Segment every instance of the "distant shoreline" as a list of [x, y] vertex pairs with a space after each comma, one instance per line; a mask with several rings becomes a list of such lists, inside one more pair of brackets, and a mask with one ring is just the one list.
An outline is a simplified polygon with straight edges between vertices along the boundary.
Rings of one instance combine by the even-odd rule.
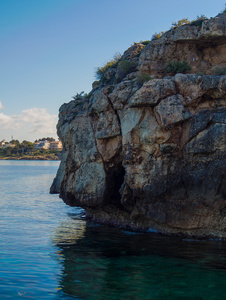
[[49, 160], [56, 161], [60, 161], [60, 159], [58, 156], [57, 158], [51, 157], [35, 156], [36, 157], [32, 156], [30, 157], [0, 157], [0, 160], [44, 160], [51, 161]]

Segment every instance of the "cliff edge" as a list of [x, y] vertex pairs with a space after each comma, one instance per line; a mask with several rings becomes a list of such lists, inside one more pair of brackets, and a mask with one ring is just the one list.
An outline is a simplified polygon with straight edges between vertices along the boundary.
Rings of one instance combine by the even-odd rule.
[[[136, 229], [162, 232], [166, 234], [181, 234], [189, 236], [210, 236], [226, 238], [226, 106], [226, 77], [225, 73], [226, 65], [226, 14], [222, 13], [211, 19], [178, 27], [168, 31], [159, 38], [148, 43], [137, 43], [130, 47], [116, 63], [104, 71], [99, 81], [93, 83], [93, 89], [88, 97], [75, 100], [61, 106], [59, 113], [58, 134], [63, 143], [62, 160], [56, 177], [51, 187], [51, 193], [59, 193], [67, 205], [84, 207], [88, 217], [95, 221]], [[189, 66], [184, 74], [166, 68], [167, 64], [172, 66], [177, 61]]]

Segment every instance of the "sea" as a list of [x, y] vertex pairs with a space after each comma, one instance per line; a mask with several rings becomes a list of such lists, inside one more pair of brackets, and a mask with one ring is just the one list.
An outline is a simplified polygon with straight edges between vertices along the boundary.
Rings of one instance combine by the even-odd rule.
[[57, 172], [59, 161], [20, 161], [0, 160], [0, 299], [64, 299], [138, 300], [142, 299], [157, 300], [197, 300], [217, 300], [226, 299], [226, 242], [219, 240], [200, 240], [166, 236], [156, 233], [136, 233], [120, 228], [115, 228], [93, 223], [85, 219], [85, 213], [81, 208], [69, 207], [56, 195], [49, 194], [50, 186]]

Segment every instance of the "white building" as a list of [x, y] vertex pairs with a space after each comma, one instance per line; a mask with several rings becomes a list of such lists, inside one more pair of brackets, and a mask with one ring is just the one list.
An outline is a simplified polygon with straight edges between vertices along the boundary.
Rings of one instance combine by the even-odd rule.
[[34, 143], [34, 146], [35, 150], [45, 149], [49, 149], [50, 147], [50, 142], [46, 140], [44, 141], [40, 141], [36, 143]]
[[0, 141], [0, 148], [1, 148], [5, 145], [6, 141], [5, 140], [1, 140], [3, 141]]

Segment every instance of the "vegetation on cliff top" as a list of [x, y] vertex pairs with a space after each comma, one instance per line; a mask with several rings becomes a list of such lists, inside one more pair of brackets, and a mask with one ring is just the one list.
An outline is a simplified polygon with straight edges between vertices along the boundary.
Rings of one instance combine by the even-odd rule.
[[150, 40], [144, 40], [146, 41], [141, 41], [138, 43], [134, 43], [123, 55], [123, 57], [120, 53], [116, 53], [112, 60], [108, 61], [105, 65], [96, 69], [96, 78], [102, 82], [103, 83], [117, 83], [119, 82], [125, 77], [129, 74], [136, 71], [137, 69], [137, 62], [139, 55], [140, 57], [141, 52], [150, 42]]
[[171, 29], [173, 29], [184, 25], [188, 25], [189, 23], [189, 25], [198, 26], [200, 27], [202, 24], [202, 22], [208, 19], [205, 15], [200, 15], [202, 16], [197, 16], [197, 18], [196, 19], [191, 21], [187, 18], [183, 18], [183, 19], [176, 21], [178, 22], [173, 22], [172, 25]]
[[72, 96], [72, 99], [78, 101], [79, 100], [83, 100], [88, 99], [90, 95], [88, 94], [83, 91], [82, 92], [75, 94], [77, 95]]
[[172, 30], [174, 28], [179, 27], [186, 24], [190, 24], [190, 22], [188, 18], [184, 18], [177, 21], [178, 22], [173, 22], [172, 24], [172, 28], [171, 26]]
[[161, 31], [161, 32], [153, 34], [151, 41], [152, 40], [153, 41], [159, 39], [165, 32], [166, 31]]
[[[96, 69], [96, 77], [101, 83], [108, 84], [112, 84], [119, 83], [124, 77], [132, 72], [137, 71], [137, 66], [136, 59], [125, 59], [120, 53], [116, 53], [112, 60], [108, 61], [105, 65]], [[170, 61], [165, 64], [164, 69], [168, 73], [174, 74], [179, 73], [184, 73], [191, 70], [191, 68], [187, 61]], [[195, 19], [191, 21], [187, 18], [184, 18], [172, 23], [171, 30], [185, 25], [196, 26], [201, 27], [203, 22], [209, 19], [204, 15], [200, 15]], [[152, 79], [148, 73], [138, 75], [137, 83], [142, 85], [146, 81]], [[151, 41], [159, 39], [166, 32], [161, 30], [161, 32], [153, 34]], [[215, 73], [217, 75], [225, 75], [225, 68], [216, 68]], [[134, 57], [134, 58], [139, 57], [141, 52], [144, 48], [139, 48]], [[144, 47], [150, 43], [150, 39], [146, 41], [140, 41], [139, 45], [143, 43]], [[85, 95], [80, 99], [81, 94], [77, 94], [74, 99], [76, 100], [80, 100], [84, 99]], [[225, 8], [221, 13], [226, 13], [226, 3]], [[136, 45], [136, 43], [133, 44]]]
[[[128, 59], [124, 59], [122, 60], [121, 58], [116, 61], [115, 59], [114, 59], [108, 62], [102, 67], [97, 69], [96, 74], [97, 79], [101, 80], [102, 82], [109, 83], [114, 77], [114, 83], [118, 83], [119, 82], [127, 75], [131, 73], [136, 71], [137, 64], [135, 63], [137, 62]], [[115, 70], [115, 72], [113, 72], [107, 76], [106, 75], [108, 70], [111, 69], [111, 68]], [[117, 70], [117, 74], [115, 74], [116, 72]]]
[[96, 71], [96, 76], [98, 80], [104, 79], [103, 78], [104, 75], [110, 68], [115, 67], [117, 66], [117, 64], [121, 58], [123, 56], [119, 53], [116, 53], [113, 58], [113, 59], [108, 62], [102, 67], [98, 67]]

